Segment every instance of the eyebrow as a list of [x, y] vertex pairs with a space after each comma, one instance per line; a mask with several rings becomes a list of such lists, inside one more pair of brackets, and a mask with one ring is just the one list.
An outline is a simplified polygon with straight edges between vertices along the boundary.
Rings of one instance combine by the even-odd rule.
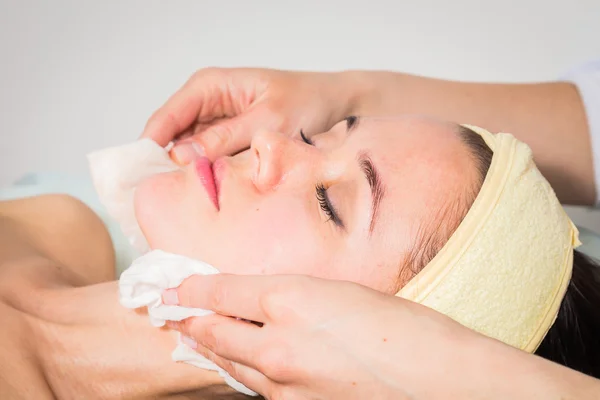
[[361, 152], [358, 157], [358, 163], [366, 178], [369, 184], [371, 191], [372, 202], [371, 209], [371, 218], [369, 226], [369, 234], [372, 234], [377, 218], [380, 204], [385, 192], [380, 176], [368, 153], [366, 152]]

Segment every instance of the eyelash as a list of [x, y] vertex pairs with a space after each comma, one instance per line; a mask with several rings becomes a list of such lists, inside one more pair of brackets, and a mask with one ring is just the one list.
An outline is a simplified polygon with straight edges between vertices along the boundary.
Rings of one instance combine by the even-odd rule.
[[347, 129], [349, 130], [355, 125], [358, 120], [358, 117], [356, 116], [348, 116], [345, 120], [347, 124]]
[[[340, 219], [337, 215], [327, 195], [327, 191], [323, 184], [318, 184], [315, 188], [316, 193], [316, 197], [319, 203], [321, 210], [327, 215], [328, 219], [332, 221], [337, 226], [342, 227], [343, 225]], [[300, 130], [300, 134], [302, 139], [305, 143], [314, 147], [314, 143]]]
[[303, 133], [302, 129], [301, 128], [300, 133], [301, 137], [304, 142], [309, 145], [314, 146], [314, 145], [313, 141], [309, 138]]
[[328, 219], [332, 221], [336, 226], [343, 227], [342, 223], [335, 211], [327, 195], [326, 189], [321, 183], [315, 186], [316, 192], [316, 197], [319, 203], [321, 210], [327, 215]]

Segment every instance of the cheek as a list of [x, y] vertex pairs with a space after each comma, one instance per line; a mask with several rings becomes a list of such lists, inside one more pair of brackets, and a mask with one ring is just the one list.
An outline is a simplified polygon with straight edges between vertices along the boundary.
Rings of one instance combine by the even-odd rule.
[[158, 249], [191, 256], [189, 249], [195, 247], [194, 230], [201, 225], [198, 207], [193, 207], [193, 199], [186, 187], [184, 175], [180, 172], [169, 173], [156, 175], [145, 180], [137, 187], [134, 198], [136, 218], [151, 248]]
[[228, 236], [228, 241], [236, 246], [234, 257], [238, 262], [231, 259], [220, 267], [223, 272], [245, 274], [312, 274], [315, 267], [325, 261], [326, 253], [326, 245], [319, 238], [314, 227], [306, 214], [295, 200], [263, 202], [246, 212], [244, 216], [240, 218]]
[[168, 219], [168, 212], [170, 205], [176, 202], [178, 188], [176, 184], [177, 178], [174, 174], [160, 174], [148, 178], [141, 182], [137, 187], [134, 194], [134, 207], [137, 221], [144, 234], [149, 241], [154, 241], [156, 236], [165, 229], [166, 225], [164, 221]]
[[249, 213], [249, 217], [244, 227], [245, 232], [249, 240], [253, 241], [259, 238], [261, 243], [271, 243], [275, 244], [287, 238], [291, 238], [298, 236], [308, 235], [309, 233], [303, 223], [303, 218], [291, 211], [289, 207], [273, 206], [257, 207], [254, 211]]

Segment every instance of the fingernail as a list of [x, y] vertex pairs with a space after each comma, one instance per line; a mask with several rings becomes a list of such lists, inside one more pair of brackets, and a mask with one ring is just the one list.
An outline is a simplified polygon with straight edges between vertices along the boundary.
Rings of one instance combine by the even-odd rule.
[[174, 330], [178, 327], [178, 323], [174, 321], [168, 320], [166, 322], [165, 320], [165, 325], [169, 328]]
[[198, 157], [205, 156], [205, 152], [201, 145], [195, 142], [191, 141], [185, 141], [176, 145], [171, 151], [171, 155], [175, 162], [182, 165], [188, 164]]
[[168, 289], [163, 292], [162, 296], [163, 304], [168, 305], [175, 305], [179, 304], [178, 294], [176, 289]]
[[198, 346], [197, 342], [193, 339], [187, 336], [183, 335], [181, 335], [181, 339], [182, 343], [188, 346], [193, 349], [196, 349]]

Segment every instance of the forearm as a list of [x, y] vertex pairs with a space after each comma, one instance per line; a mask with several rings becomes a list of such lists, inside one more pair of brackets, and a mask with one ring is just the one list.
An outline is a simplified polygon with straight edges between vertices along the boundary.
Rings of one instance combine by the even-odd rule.
[[57, 290], [40, 294], [47, 306], [41, 322], [35, 330], [37, 353], [41, 355], [46, 377], [60, 398], [84, 397], [89, 398], [205, 398], [209, 399], [238, 398], [233, 390], [225, 385], [218, 374], [185, 364], [172, 362], [170, 354], [177, 344], [176, 332], [150, 326], [146, 312], [128, 310], [118, 303], [118, 282], [109, 282], [80, 288]]
[[[39, 371], [57, 398], [240, 398], [215, 373], [171, 361], [170, 354], [176, 344], [176, 336], [171, 330], [152, 328], [145, 313], [127, 309], [119, 305], [117, 282], [107, 280], [114, 279], [114, 264], [112, 244], [104, 226], [95, 214], [81, 202], [65, 196], [46, 196], [0, 203], [0, 320], [10, 321], [10, 329], [5, 332], [14, 344], [25, 333], [27, 347], [19, 345], [14, 350], [17, 355], [27, 353], [28, 371]], [[2, 382], [9, 372], [0, 370], [0, 392], [6, 387]], [[41, 392], [46, 383], [38, 382], [34, 388]], [[17, 374], [22, 374], [24, 369], [17, 368]]]
[[401, 73], [352, 71], [343, 73], [349, 89], [350, 112], [362, 115], [426, 114], [450, 121], [477, 125], [495, 132], [508, 132], [530, 145], [538, 165], [555, 190], [561, 202], [568, 204], [593, 204], [595, 197], [595, 190], [590, 139], [585, 112], [576, 88], [568, 83], [510, 84], [491, 84], [456, 82], [420, 77]]
[[[588, 376], [536, 356], [528, 354], [491, 339], [481, 338], [481, 346], [472, 346], [468, 354], [462, 354], [463, 360], [471, 360], [462, 366], [469, 373], [464, 379], [460, 380], [461, 388], [457, 391], [465, 398], [497, 400], [508, 399], [521, 400], [590, 400], [597, 399], [600, 392], [600, 381]], [[455, 384], [457, 380], [452, 380], [448, 385]]]

